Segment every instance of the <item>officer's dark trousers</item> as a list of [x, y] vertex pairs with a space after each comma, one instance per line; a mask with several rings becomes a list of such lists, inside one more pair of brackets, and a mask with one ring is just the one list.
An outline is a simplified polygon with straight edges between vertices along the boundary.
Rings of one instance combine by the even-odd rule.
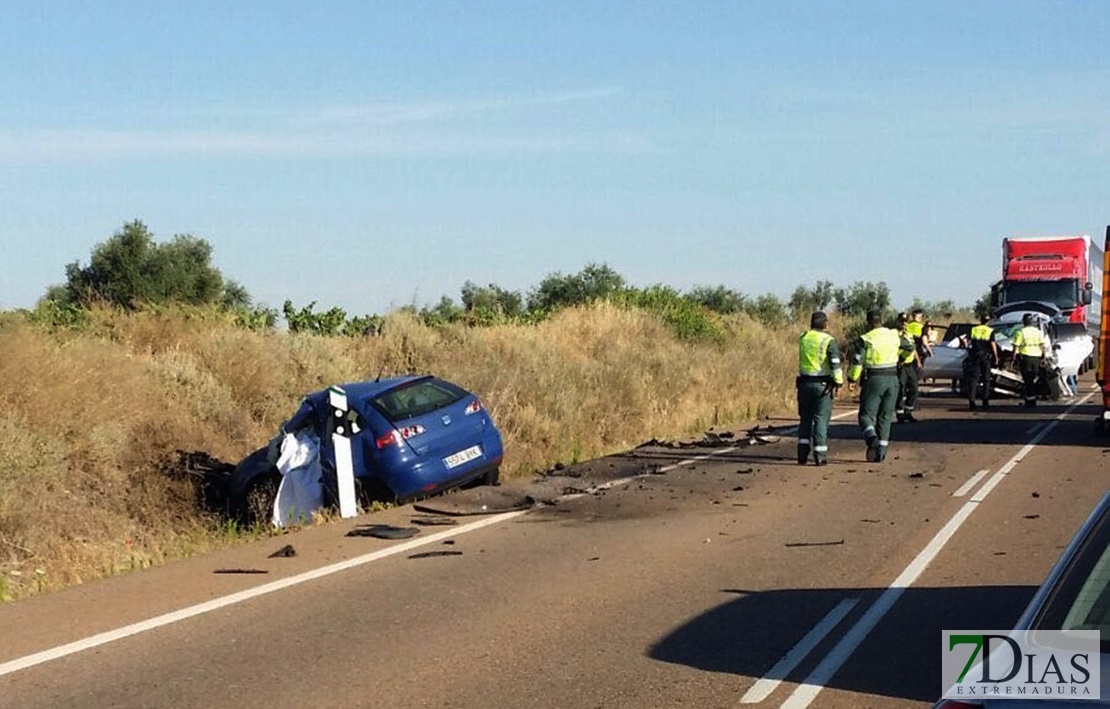
[[982, 404], [988, 406], [991, 393], [991, 363], [990, 358], [969, 354], [968, 364], [966, 370], [968, 393], [968, 401], [970, 405], [974, 405], [979, 384], [983, 382]]
[[916, 364], [899, 365], [898, 372], [899, 392], [895, 410], [898, 415], [907, 414], [912, 414], [915, 409], [919, 389], [918, 372]]
[[812, 377], [799, 377], [797, 382], [798, 398], [798, 409], [800, 420], [797, 445], [798, 463], [805, 463], [812, 451], [814, 460], [819, 463], [827, 458], [828, 446], [827, 435], [833, 404], [830, 381], [826, 378]]
[[1035, 406], [1037, 401], [1036, 386], [1038, 376], [1041, 362], [1041, 358], [1037, 356], [1018, 355], [1018, 361], [1019, 367], [1023, 380], [1023, 391], [1025, 406]]
[[890, 432], [899, 386], [895, 370], [893, 368], [880, 374], [866, 373], [861, 388], [858, 421], [870, 449], [873, 442], [878, 446], [878, 459], [883, 460], [888, 449]]

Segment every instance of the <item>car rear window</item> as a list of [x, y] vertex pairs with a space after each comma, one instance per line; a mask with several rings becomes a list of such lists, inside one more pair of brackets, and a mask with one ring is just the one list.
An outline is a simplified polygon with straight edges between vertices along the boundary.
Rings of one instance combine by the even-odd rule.
[[430, 379], [418, 381], [387, 392], [371, 400], [371, 405], [392, 422], [418, 417], [454, 404], [467, 396], [467, 392], [456, 386], [440, 379]]
[[1110, 652], [1110, 518], [1104, 513], [1076, 554], [1072, 562], [1062, 575], [1056, 590], [1046, 600], [1045, 608], [1035, 622], [1036, 628], [1058, 630], [1098, 630], [1102, 632], [1102, 652]]

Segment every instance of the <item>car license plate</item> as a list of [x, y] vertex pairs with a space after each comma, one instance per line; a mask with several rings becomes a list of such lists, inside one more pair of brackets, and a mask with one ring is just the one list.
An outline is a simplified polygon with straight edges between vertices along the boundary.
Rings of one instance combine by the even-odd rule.
[[481, 456], [481, 447], [476, 445], [456, 453], [444, 458], [444, 462], [447, 468], [451, 469]]

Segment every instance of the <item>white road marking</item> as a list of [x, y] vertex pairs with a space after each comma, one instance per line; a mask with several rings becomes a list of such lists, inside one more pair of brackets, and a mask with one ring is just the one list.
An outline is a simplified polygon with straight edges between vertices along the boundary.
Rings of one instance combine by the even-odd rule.
[[781, 683], [827, 635], [830, 631], [836, 627], [858, 602], [859, 598], [847, 598], [842, 600], [761, 678], [741, 697], [740, 704], [753, 704], [761, 702], [773, 693]]
[[[778, 429], [774, 431], [774, 435], [780, 435], [787, 436], [798, 432], [799, 426], [796, 425], [785, 429]], [[830, 420], [839, 420], [850, 416], [857, 415], [858, 411], [852, 410], [854, 411], [847, 411], [831, 417]]]
[[977, 472], [951, 495], [954, 497], [962, 497], [968, 493], [973, 487], [991, 471], [988, 469], [982, 469]]
[[500, 514], [462, 526], [396, 545], [249, 589], [221, 597], [70, 643], [0, 664], [0, 677], [9, 674], [134, 635], [194, 617], [235, 604], [366, 564], [377, 560], [409, 551], [413, 549], [507, 521], [527, 513], [530, 510], [518, 510]]
[[837, 644], [824, 659], [781, 705], [780, 709], [806, 709], [906, 590], [914, 583], [981, 502], [1021, 460], [1071, 412], [1088, 401], [1094, 394], [1088, 394], [1052, 420], [1025, 446], [1016, 454], [967, 502], [963, 505]]
[[1032, 435], [1041, 427], [1046, 424], [1044, 422], [1038, 422], [1025, 431], [1026, 435]]

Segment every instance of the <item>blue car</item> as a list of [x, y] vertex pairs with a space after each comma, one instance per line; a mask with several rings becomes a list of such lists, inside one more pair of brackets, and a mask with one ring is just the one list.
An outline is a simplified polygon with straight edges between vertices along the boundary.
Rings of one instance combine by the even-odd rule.
[[[408, 501], [467, 484], [497, 484], [503, 453], [502, 438], [479, 397], [454, 384], [435, 376], [406, 376], [340, 385], [307, 395], [294, 415], [283, 425], [275, 444], [287, 433], [307, 432], [318, 441], [325, 504], [337, 503], [333, 433], [349, 436], [356, 487], [363, 501]], [[229, 492], [234, 509], [244, 518], [257, 518], [273, 501], [279, 481], [274, 443], [247, 456], [236, 468], [229, 481]], [[345, 396], [346, 411], [333, 407], [336, 392]]]

